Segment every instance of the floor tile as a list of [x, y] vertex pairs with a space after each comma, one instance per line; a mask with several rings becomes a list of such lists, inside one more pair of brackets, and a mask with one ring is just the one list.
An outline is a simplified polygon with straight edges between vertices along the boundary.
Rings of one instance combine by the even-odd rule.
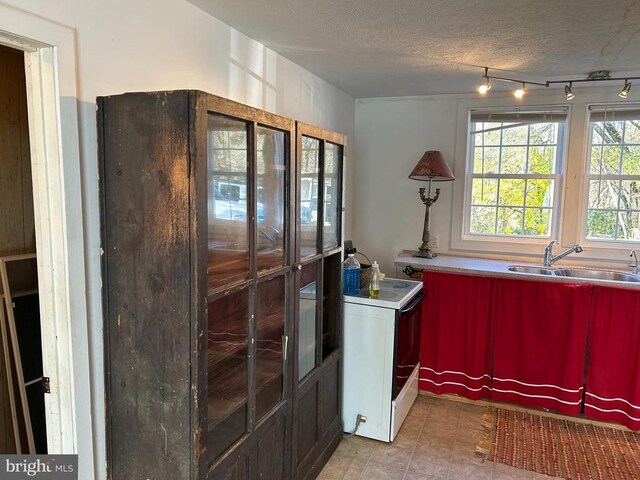
[[375, 464], [370, 461], [363, 470], [362, 478], [368, 480], [402, 480], [404, 477], [405, 469], [396, 468], [386, 465]]
[[444, 477], [448, 474], [451, 460], [451, 452], [440, 451], [436, 452], [428, 450], [424, 450], [417, 447], [411, 459], [407, 472], [415, 476], [420, 474], [425, 475]]
[[335, 454], [359, 458], [368, 460], [373, 450], [379, 442], [363, 437], [354, 436], [352, 437], [343, 439], [337, 449]]
[[449, 475], [448, 478], [452, 480], [466, 479], [481, 480], [491, 480], [493, 466], [489, 461], [482, 464], [452, 461], [449, 471]]
[[385, 444], [381, 444], [378, 448], [374, 449], [370, 458], [369, 463], [396, 468], [404, 471], [409, 463], [413, 453], [413, 449], [393, 446], [389, 446]]
[[493, 480], [523, 480], [527, 479], [532, 480], [534, 479], [534, 472], [529, 471], [516, 468], [511, 466], [498, 463], [493, 463]]

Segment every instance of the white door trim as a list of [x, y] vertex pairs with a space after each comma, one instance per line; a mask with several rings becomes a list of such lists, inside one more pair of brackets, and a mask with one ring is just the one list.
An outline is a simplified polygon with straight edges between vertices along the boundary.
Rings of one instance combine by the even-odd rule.
[[24, 50], [25, 55], [33, 185], [42, 331], [44, 374], [51, 378], [51, 394], [46, 396], [48, 450], [53, 453], [79, 453], [80, 478], [94, 478], [93, 439], [89, 367], [84, 240], [78, 129], [75, 52], [75, 30], [7, 5], [0, 3], [0, 43]]

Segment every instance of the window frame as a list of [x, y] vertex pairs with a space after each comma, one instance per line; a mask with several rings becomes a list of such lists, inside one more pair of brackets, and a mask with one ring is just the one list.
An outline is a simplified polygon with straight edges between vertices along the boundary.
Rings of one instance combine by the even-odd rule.
[[[640, 247], [640, 239], [636, 240], [621, 240], [605, 238], [596, 238], [587, 236], [588, 228], [588, 219], [590, 188], [590, 181], [595, 179], [632, 180], [640, 180], [640, 175], [608, 174], [601, 175], [590, 173], [592, 149], [593, 147], [593, 130], [591, 117], [593, 112], [599, 112], [605, 109], [612, 112], [621, 112], [627, 110], [636, 109], [640, 110], [640, 104], [636, 103], [604, 103], [588, 103], [585, 121], [585, 145], [583, 161], [584, 171], [581, 187], [582, 191], [580, 200], [579, 225], [579, 235], [581, 244], [595, 248], [600, 248], [608, 250], [632, 249]], [[609, 211], [616, 212], [616, 216], [621, 210], [619, 209]], [[620, 145], [624, 145], [624, 138], [623, 141]]]
[[[562, 105], [554, 105], [546, 108], [551, 112], [563, 110], [566, 118], [563, 122], [557, 122], [556, 164], [555, 173], [549, 174], [510, 174], [492, 173], [481, 175], [474, 173], [475, 142], [471, 135], [472, 127], [471, 115], [473, 111], [480, 111], [490, 113], [513, 113], [517, 111], [528, 112], [545, 110], [545, 107], [521, 107], [471, 108], [467, 109], [465, 134], [466, 138], [462, 225], [461, 234], [461, 240], [481, 244], [481, 242], [498, 244], [545, 243], [558, 237], [562, 216], [563, 197], [562, 193], [567, 163], [568, 128], [570, 111], [568, 106]], [[551, 213], [549, 235], [545, 236], [472, 233], [471, 228], [471, 217], [473, 186], [473, 182], [475, 178], [518, 179], [545, 179], [553, 180], [553, 201], [551, 206], [547, 207]], [[532, 146], [527, 138], [527, 145], [514, 145], [528, 148]], [[501, 149], [506, 146], [501, 142], [496, 146]], [[526, 199], [522, 207], [524, 210], [526, 203]], [[499, 205], [495, 204], [496, 212]]]

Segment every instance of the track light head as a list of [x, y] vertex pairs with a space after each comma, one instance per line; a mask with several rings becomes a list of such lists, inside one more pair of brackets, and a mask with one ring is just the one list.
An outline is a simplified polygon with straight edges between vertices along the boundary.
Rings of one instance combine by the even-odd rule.
[[625, 83], [623, 88], [618, 95], [619, 95], [619, 97], [626, 99], [630, 90], [631, 86], [631, 83], [627, 80], [625, 80]]
[[521, 88], [519, 88], [513, 92], [514, 96], [517, 98], [522, 98], [526, 92], [526, 88], [525, 83], [524, 81]]
[[490, 89], [491, 91], [492, 86], [488, 78], [487, 78], [485, 84], [479, 86], [478, 88], [478, 92], [483, 95], [486, 94]]
[[572, 82], [571, 82], [567, 85], [565, 85], [564, 89], [567, 101], [568, 100], [570, 100], [574, 98], [575, 96], [573, 92], [572, 91]]

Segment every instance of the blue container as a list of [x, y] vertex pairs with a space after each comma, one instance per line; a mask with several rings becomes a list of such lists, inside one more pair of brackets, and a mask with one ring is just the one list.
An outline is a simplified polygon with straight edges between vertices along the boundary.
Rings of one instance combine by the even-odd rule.
[[360, 291], [360, 263], [355, 259], [354, 254], [349, 254], [347, 259], [343, 262], [343, 295], [358, 295]]

